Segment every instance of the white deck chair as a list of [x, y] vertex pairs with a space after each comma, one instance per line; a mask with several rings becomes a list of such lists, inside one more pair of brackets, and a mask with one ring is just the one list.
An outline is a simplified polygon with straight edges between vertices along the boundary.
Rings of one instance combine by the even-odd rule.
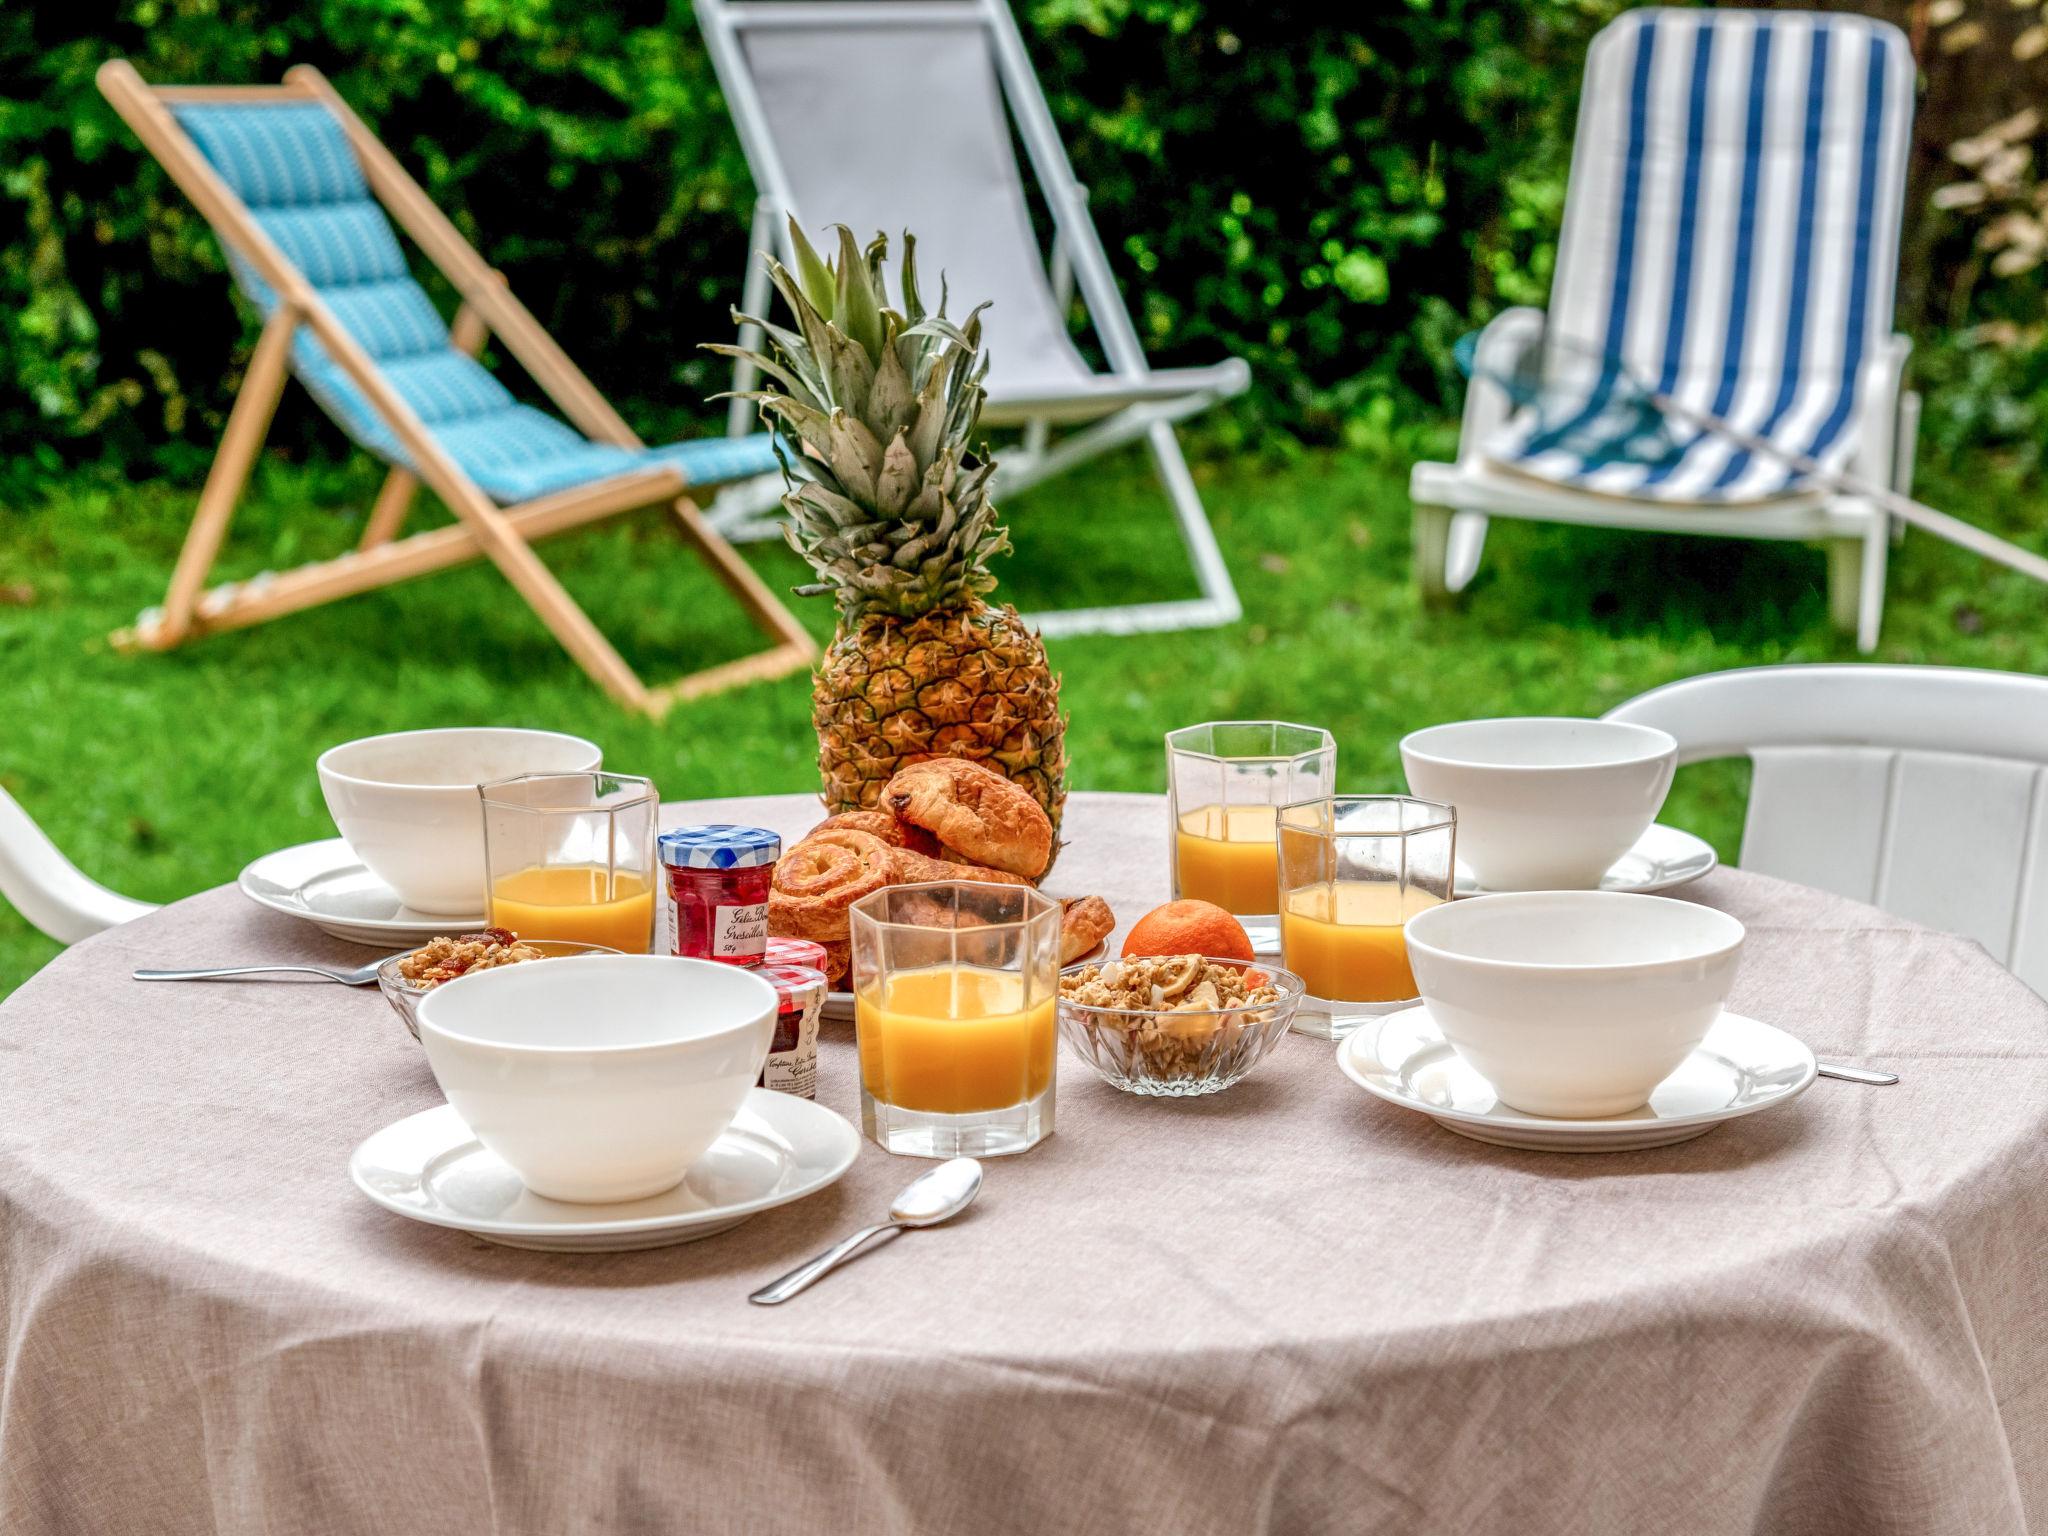
[[156, 910], [153, 905], [124, 897], [94, 882], [72, 863], [6, 791], [0, 788], [0, 894], [38, 930], [65, 945]]
[[[1240, 358], [1201, 368], [1155, 369], [1148, 364], [1005, 0], [831, 0], [695, 0], [698, 16], [758, 187], [752, 244], [788, 260], [786, 216], [813, 228], [844, 222], [860, 234], [914, 232], [922, 272], [945, 272], [957, 311], [989, 299], [983, 322], [991, 363], [985, 424], [1025, 426], [1023, 446], [1001, 456], [1000, 485], [1013, 493], [1123, 444], [1144, 439], [1178, 520], [1202, 595], [1197, 599], [1034, 615], [1045, 634], [1118, 633], [1222, 625], [1242, 616], [1239, 602], [1172, 426], [1245, 389], [1250, 371]], [[1048, 269], [1030, 223], [1023, 174], [1010, 140], [1013, 120], [1057, 232]], [[1096, 374], [1070, 340], [1066, 320], [1076, 283], [1111, 370]], [[771, 297], [758, 256], [749, 255], [742, 310], [764, 316]], [[734, 516], [760, 506], [734, 497], [714, 513], [734, 536], [776, 529], [774, 521], [749, 527]], [[729, 423], [734, 437], [757, 429], [749, 403], [735, 400]], [[753, 371], [742, 363], [734, 387], [751, 388]], [[1054, 424], [1080, 428], [1049, 444]], [[760, 345], [749, 326], [741, 345]]]
[[[1778, 464], [1682, 428], [1668, 456], [1647, 465], [1600, 441], [1599, 410], [1633, 379], [1876, 484], [1907, 490], [1919, 403], [1901, 390], [1908, 340], [1890, 334], [1915, 67], [1905, 38], [1888, 24], [1846, 14], [1644, 8], [1604, 28], [1589, 53], [1550, 314], [1520, 307], [1499, 315], [1482, 334], [1455, 464], [1419, 463], [1412, 472], [1416, 574], [1426, 599], [1460, 591], [1475, 573], [1489, 516], [1756, 538], [1826, 541], [1833, 618], [1868, 653], [1879, 639], [1891, 519], [1866, 501], [1808, 489]], [[1516, 406], [1506, 380], [1527, 380], [1543, 407]]]
[[1678, 740], [1680, 764], [1745, 755], [1755, 764], [1740, 857], [1741, 866], [1862, 900], [1906, 918], [1973, 938], [2036, 990], [2048, 995], [2048, 679], [1984, 670], [1907, 666], [1789, 665], [1710, 674], [1661, 687], [1616, 707], [1606, 718], [1656, 726]]

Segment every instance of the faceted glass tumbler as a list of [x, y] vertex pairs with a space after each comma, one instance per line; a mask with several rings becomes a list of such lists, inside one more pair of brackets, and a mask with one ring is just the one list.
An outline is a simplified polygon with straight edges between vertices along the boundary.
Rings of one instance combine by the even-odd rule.
[[1454, 879], [1456, 815], [1453, 807], [1403, 796], [1326, 796], [1281, 808], [1278, 818], [1283, 963], [1302, 978], [1307, 993], [1292, 1026], [1299, 1033], [1341, 1040], [1368, 1019], [1413, 1005], [1416, 986], [1406, 953], [1405, 922], [1417, 912], [1451, 899]]
[[889, 887], [856, 902], [849, 911], [863, 1131], [889, 1152], [925, 1157], [996, 1156], [1026, 1151], [1053, 1132], [1061, 904], [1031, 888], [960, 881]]
[[1333, 793], [1336, 757], [1335, 739], [1324, 729], [1277, 721], [1222, 721], [1185, 727], [1166, 733], [1173, 897], [1206, 900], [1239, 917], [1258, 952], [1275, 953], [1280, 949], [1276, 820], [1279, 806]]
[[478, 786], [484, 822], [489, 923], [527, 938], [595, 944], [629, 954], [648, 953], [652, 939], [657, 875], [655, 834], [660, 800], [651, 780], [600, 772], [527, 774]]

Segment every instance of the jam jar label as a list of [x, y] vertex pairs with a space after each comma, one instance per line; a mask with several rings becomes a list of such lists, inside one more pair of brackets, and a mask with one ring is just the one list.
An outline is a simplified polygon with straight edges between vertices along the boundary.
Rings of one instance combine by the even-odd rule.
[[762, 903], [742, 906], [718, 906], [714, 908], [711, 954], [717, 957], [760, 956], [766, 952], [768, 905]]
[[822, 993], [816, 993], [779, 1017], [773, 1045], [765, 1061], [759, 1083], [763, 1087], [808, 1099], [815, 1099], [819, 1022], [823, 999]]

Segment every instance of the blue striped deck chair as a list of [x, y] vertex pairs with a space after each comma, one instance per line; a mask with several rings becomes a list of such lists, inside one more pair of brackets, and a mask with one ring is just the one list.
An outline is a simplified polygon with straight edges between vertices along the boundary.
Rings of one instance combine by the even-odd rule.
[[[1917, 400], [1901, 388], [1908, 340], [1890, 333], [1916, 69], [1905, 38], [1889, 24], [1849, 14], [1647, 8], [1629, 12], [1600, 32], [1589, 53], [1550, 310], [1509, 309], [1481, 333], [1456, 464], [1419, 463], [1413, 473], [1416, 573], [1426, 599], [1458, 592], [1474, 575], [1489, 516], [1826, 543], [1833, 619], [1869, 652], [1879, 637], [1891, 519], [1865, 500], [1824, 491], [1778, 461], [1690, 424], [1683, 408], [1703, 409], [1778, 446], [1903, 492], [1909, 483]], [[1643, 401], [1660, 392], [1679, 404], [1646, 427]]]
[[[242, 627], [480, 557], [496, 565], [580, 665], [622, 704], [658, 716], [678, 700], [808, 667], [816, 653], [808, 632], [697, 509], [692, 491], [778, 469], [769, 437], [711, 438], [649, 449], [316, 71], [295, 66], [280, 86], [149, 87], [126, 61], [111, 60], [99, 72], [99, 87], [223, 240], [238, 288], [266, 319], [163, 604], [115, 637], [117, 644], [160, 651], [202, 634]], [[669, 504], [683, 534], [773, 642], [770, 648], [650, 689], [529, 547], [534, 539], [631, 510]], [[334, 559], [202, 591], [288, 376], [295, 376], [350, 440], [391, 466], [357, 549]], [[475, 358], [492, 331], [568, 420], [518, 402]], [[410, 273], [392, 218], [462, 296], [451, 327]], [[437, 494], [457, 519], [452, 525], [397, 538], [419, 485]]]

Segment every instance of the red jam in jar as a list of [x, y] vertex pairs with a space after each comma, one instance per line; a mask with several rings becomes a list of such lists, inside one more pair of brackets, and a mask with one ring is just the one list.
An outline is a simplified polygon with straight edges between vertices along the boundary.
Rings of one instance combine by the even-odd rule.
[[767, 908], [775, 864], [782, 848], [779, 835], [767, 829], [721, 824], [682, 827], [662, 834], [658, 843], [664, 878], [658, 952], [748, 966], [761, 965], [767, 945]]
[[827, 978], [822, 971], [806, 966], [770, 963], [759, 972], [777, 991], [779, 1008], [775, 1032], [757, 1086], [815, 1100], [816, 1094], [819, 1020], [827, 989]]

